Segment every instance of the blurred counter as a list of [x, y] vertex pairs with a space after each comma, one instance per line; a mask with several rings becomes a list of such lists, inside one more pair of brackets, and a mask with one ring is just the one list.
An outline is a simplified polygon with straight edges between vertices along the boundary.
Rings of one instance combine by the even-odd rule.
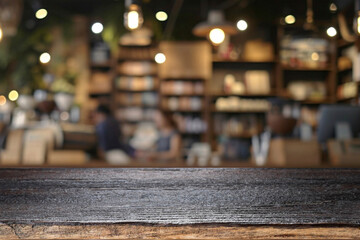
[[96, 144], [96, 139], [95, 130], [93, 126], [74, 124], [59, 124], [52, 122], [34, 122], [22, 128], [11, 128], [7, 129], [2, 133], [4, 141], [0, 156], [0, 161], [1, 165], [42, 165], [46, 164], [63, 165], [86, 164], [88, 156], [85, 152], [95, 148]]

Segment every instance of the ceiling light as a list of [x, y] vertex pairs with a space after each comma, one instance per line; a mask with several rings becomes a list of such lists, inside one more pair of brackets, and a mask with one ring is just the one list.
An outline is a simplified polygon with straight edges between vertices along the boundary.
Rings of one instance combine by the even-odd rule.
[[155, 16], [158, 21], [165, 21], [169, 18], [168, 17], [167, 13], [163, 11], [158, 11], [160, 12], [157, 12]]
[[40, 62], [44, 64], [48, 63], [49, 61], [50, 63], [51, 58], [50, 54], [46, 52], [45, 52], [41, 54], [39, 58]]
[[166, 56], [162, 53], [157, 53], [155, 56], [155, 62], [159, 64], [161, 64], [165, 62], [166, 60]]
[[286, 24], [290, 24], [288, 25], [293, 24], [296, 22], [296, 18], [292, 15], [287, 15], [284, 19]]
[[213, 44], [218, 45], [222, 43], [225, 39], [225, 33], [222, 29], [218, 28], [215, 28], [211, 30], [209, 34], [209, 38]]
[[332, 12], [336, 12], [337, 11], [337, 7], [335, 3], [331, 3], [329, 7], [329, 10]]
[[125, 0], [125, 6], [126, 10], [124, 14], [124, 26], [129, 30], [134, 30], [140, 28], [142, 28], [141, 27], [143, 23], [143, 18], [142, 11], [139, 5], [134, 2], [136, 1], [132, 0]]
[[326, 32], [328, 33], [326, 34], [330, 37], [333, 37], [337, 35], [337, 30], [333, 27], [329, 27]]
[[246, 21], [244, 20], [239, 20], [237, 23], [237, 28], [241, 31], [245, 31], [247, 29], [248, 25]]
[[42, 9], [37, 10], [35, 14], [36, 18], [39, 19], [44, 19], [47, 15], [48, 14], [47, 10], [42, 8]]
[[92, 25], [91, 29], [93, 33], [98, 34], [102, 32], [103, 30], [103, 26], [100, 22], [96, 22]]

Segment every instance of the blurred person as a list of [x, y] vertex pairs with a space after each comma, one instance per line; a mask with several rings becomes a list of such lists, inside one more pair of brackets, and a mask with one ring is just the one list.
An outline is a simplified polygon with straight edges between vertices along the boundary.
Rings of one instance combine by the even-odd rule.
[[105, 105], [99, 105], [96, 110], [95, 117], [96, 127], [96, 131], [98, 139], [98, 146], [99, 154], [101, 158], [106, 160], [109, 164], [128, 164], [130, 161], [130, 157], [133, 157], [135, 151], [130, 146], [121, 142], [121, 137], [122, 137], [120, 125], [116, 119], [112, 117], [110, 109]]
[[156, 142], [155, 152], [150, 152], [138, 151], [137, 154], [138, 157], [145, 158], [152, 160], [167, 161], [176, 161], [180, 159], [181, 151], [181, 138], [179, 132], [178, 134], [176, 123], [171, 115], [160, 111], [157, 111], [154, 117], [154, 120], [159, 132], [159, 136]]

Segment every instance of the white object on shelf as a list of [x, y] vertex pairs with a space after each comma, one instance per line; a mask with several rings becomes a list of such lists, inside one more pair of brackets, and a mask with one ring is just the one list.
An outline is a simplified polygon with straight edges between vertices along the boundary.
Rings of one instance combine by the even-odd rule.
[[71, 106], [72, 106], [74, 100], [74, 96], [70, 94], [59, 92], [61, 93], [56, 93], [54, 96], [54, 100], [56, 104], [59, 109], [59, 110], [64, 111], [69, 111]]
[[17, 100], [17, 105], [18, 103], [19, 107], [25, 110], [32, 110], [35, 106], [35, 100], [33, 96], [29, 95], [23, 95], [21, 94]]
[[266, 131], [259, 136], [253, 136], [252, 139], [252, 143], [254, 156], [256, 165], [259, 166], [264, 166], [266, 162], [270, 144], [271, 135], [270, 131]]
[[245, 72], [245, 76], [246, 88], [247, 92], [253, 94], [268, 94], [270, 91], [270, 76], [268, 71], [260, 70], [250, 70]]

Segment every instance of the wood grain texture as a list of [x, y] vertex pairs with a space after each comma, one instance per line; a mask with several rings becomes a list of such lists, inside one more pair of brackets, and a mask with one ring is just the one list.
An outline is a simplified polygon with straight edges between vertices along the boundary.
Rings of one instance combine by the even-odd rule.
[[137, 224], [171, 224], [175, 225], [206, 224], [266, 225], [303, 225], [334, 224], [342, 226], [360, 226], [360, 169], [354, 169], [159, 169], [63, 169], [56, 169], [0, 169], [0, 222], [7, 224], [24, 224], [28, 225], [41, 224], [104, 224], [108, 223]]
[[14, 224], [10, 225], [0, 224], [0, 240], [19, 239], [358, 239], [360, 235], [360, 227], [330, 226], [300, 226], [296, 225], [286, 226], [250, 226], [228, 225], [178, 225], [174, 226], [130, 224], [123, 224], [67, 225], [32, 225]]

